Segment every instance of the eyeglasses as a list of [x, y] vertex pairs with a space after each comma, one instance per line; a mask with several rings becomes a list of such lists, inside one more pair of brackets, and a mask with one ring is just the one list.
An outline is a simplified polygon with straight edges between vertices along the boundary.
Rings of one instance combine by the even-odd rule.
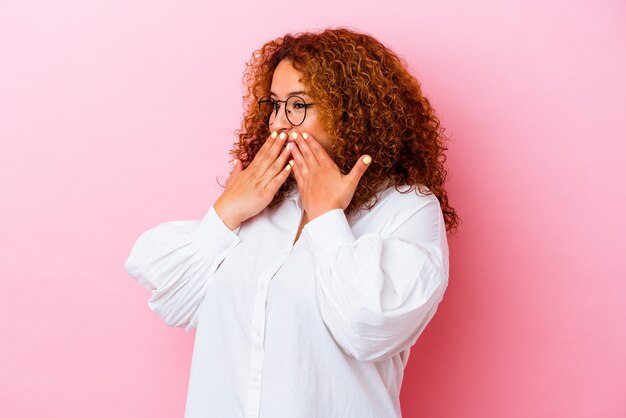
[[307, 108], [311, 107], [315, 103], [306, 103], [304, 99], [298, 96], [291, 96], [286, 100], [276, 100], [268, 96], [263, 96], [258, 102], [258, 108], [261, 119], [267, 123], [269, 123], [269, 121], [272, 116], [276, 117], [280, 109], [280, 103], [285, 103], [285, 113], [288, 120], [293, 126], [299, 126], [304, 122]]

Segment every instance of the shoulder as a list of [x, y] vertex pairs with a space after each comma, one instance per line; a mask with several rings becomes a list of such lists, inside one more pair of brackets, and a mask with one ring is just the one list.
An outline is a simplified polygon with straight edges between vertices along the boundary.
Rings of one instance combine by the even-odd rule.
[[349, 218], [351, 225], [359, 229], [368, 230], [373, 229], [383, 233], [388, 233], [395, 230], [400, 226], [404, 224], [411, 218], [421, 224], [431, 225], [437, 227], [442, 216], [439, 202], [436, 196], [425, 186], [413, 186], [403, 185], [397, 186], [393, 185], [386, 188], [375, 196], [375, 203], [369, 210], [365, 209], [360, 211]]
[[424, 185], [396, 185], [388, 187], [377, 194], [377, 199], [375, 204], [370, 211], [378, 212], [379, 214], [383, 214], [391, 215], [401, 213], [415, 213], [421, 210], [428, 208], [435, 211], [440, 210], [440, 206], [438, 198]]
[[444, 219], [438, 198], [426, 187], [410, 187], [406, 186], [384, 191], [379, 202], [381, 205], [380, 212], [375, 215], [382, 223], [380, 228], [382, 236], [395, 236], [410, 242], [419, 243], [424, 246], [430, 246], [444, 251], [443, 247], [447, 245]]

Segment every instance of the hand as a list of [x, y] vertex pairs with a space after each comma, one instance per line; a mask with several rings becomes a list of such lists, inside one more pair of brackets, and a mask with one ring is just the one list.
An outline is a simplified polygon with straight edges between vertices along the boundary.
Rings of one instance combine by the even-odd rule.
[[330, 156], [318, 141], [311, 134], [306, 134], [307, 140], [300, 135], [296, 138], [296, 146], [291, 150], [294, 160], [293, 174], [296, 179], [300, 192], [304, 208], [308, 216], [309, 221], [331, 210], [338, 208], [345, 210], [350, 203], [360, 180], [371, 161], [371, 157], [367, 155], [361, 157], [347, 175], [343, 175], [338, 167]]
[[278, 190], [288, 177], [292, 167], [287, 162], [290, 154], [289, 147], [285, 146], [287, 135], [275, 135], [274, 131], [267, 139], [257, 154], [245, 170], [240, 160], [234, 160], [235, 165], [226, 183], [225, 189], [222, 194], [213, 205], [215, 211], [229, 229], [234, 230], [244, 221], [262, 211], [272, 200]]

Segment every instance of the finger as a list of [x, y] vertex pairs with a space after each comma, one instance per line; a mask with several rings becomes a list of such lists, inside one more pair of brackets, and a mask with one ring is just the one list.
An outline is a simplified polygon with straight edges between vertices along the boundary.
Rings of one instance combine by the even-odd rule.
[[233, 168], [230, 173], [231, 176], [235, 174], [237, 174], [242, 171], [243, 166], [239, 159], [234, 159], [232, 162]]
[[291, 160], [290, 163], [293, 162], [292, 166], [292, 170], [294, 178], [295, 178], [299, 188], [303, 185], [303, 178], [299, 167], [295, 162], [295, 160]]
[[[251, 163], [253, 167], [260, 169], [261, 173], [264, 173], [276, 157], [280, 151], [282, 145], [286, 139], [286, 135], [279, 135], [277, 131], [273, 131], [268, 137], [263, 145], [256, 155]], [[272, 160], [268, 162], [268, 158]], [[272, 154], [274, 155], [272, 159]]]
[[369, 154], [361, 157], [353, 167], [348, 175], [349, 181], [354, 185], [358, 184], [361, 178], [369, 166], [372, 160]]
[[301, 153], [306, 161], [308, 166], [311, 167], [319, 166], [320, 165], [315, 155], [308, 144], [308, 140], [304, 140], [302, 136], [298, 135], [296, 142]]
[[284, 169], [290, 156], [290, 152], [293, 144], [286, 144], [283, 148], [281, 153], [277, 156], [263, 175], [263, 183], [265, 186], [279, 173]]
[[270, 181], [266, 187], [274, 196], [278, 190], [281, 186], [286, 180], [291, 172], [292, 168], [291, 164], [286, 164], [286, 166]]
[[336, 166], [335, 162], [330, 156], [320, 143], [317, 141], [313, 135], [306, 133], [303, 133], [303, 140], [305, 135], [306, 134], [306, 138], [304, 142], [308, 145], [320, 165], [325, 166], [329, 165]]
[[271, 159], [270, 163], [279, 155], [287, 141], [288, 135], [284, 132], [279, 133], [276, 131], [277, 136], [269, 148], [266, 152], [265, 158]]
[[266, 138], [263, 144], [255, 156], [255, 158], [258, 156], [262, 156], [271, 146], [274, 142], [276, 137], [278, 136], [278, 132], [274, 131], [273, 130]]
[[307, 162], [304, 157], [300, 151], [298, 144], [291, 149], [291, 154], [295, 163], [298, 167], [298, 170], [302, 177], [304, 178], [308, 177], [309, 169]]
[[[284, 149], [288, 136], [286, 132], [281, 132], [274, 141], [270, 148], [268, 149], [263, 157], [263, 162], [261, 168], [264, 170], [263, 173], [267, 172], [280, 154]], [[284, 167], [283, 163], [279, 168], [280, 170]]]

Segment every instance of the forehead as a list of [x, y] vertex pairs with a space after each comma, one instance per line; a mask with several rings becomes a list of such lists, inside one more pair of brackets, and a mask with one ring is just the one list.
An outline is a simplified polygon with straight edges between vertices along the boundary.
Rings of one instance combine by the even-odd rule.
[[280, 97], [283, 96], [287, 97], [296, 94], [306, 94], [306, 88], [301, 81], [301, 73], [294, 68], [289, 60], [282, 60], [276, 68], [273, 75], [270, 94]]

